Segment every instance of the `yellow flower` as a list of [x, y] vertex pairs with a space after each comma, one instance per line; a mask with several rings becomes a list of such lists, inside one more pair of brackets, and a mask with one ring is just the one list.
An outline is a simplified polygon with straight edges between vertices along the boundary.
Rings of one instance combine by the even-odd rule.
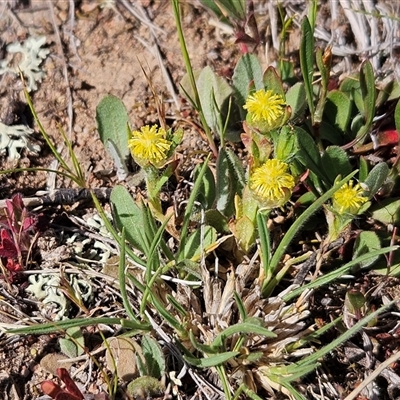
[[250, 188], [265, 207], [277, 207], [282, 205], [289, 200], [293, 189], [295, 185], [295, 178], [288, 172], [288, 164], [282, 161], [275, 159], [271, 159], [266, 161], [263, 165], [257, 168], [250, 174], [249, 185]]
[[155, 166], [160, 166], [167, 160], [169, 151], [172, 143], [171, 141], [167, 140], [167, 132], [162, 128], [157, 128], [155, 125], [151, 126], [146, 125], [138, 131], [134, 131], [131, 133], [131, 137], [128, 142], [128, 146], [134, 159], [139, 165], [143, 166], [147, 164], [152, 164]]
[[246, 103], [243, 108], [247, 110], [249, 114], [249, 122], [257, 124], [259, 123], [263, 125], [265, 129], [273, 129], [278, 126], [284, 113], [286, 104], [282, 96], [278, 94], [274, 94], [272, 90], [259, 90], [248, 96]]
[[355, 182], [351, 180], [345, 184], [337, 191], [335, 193], [332, 198], [332, 204], [334, 209], [340, 214], [351, 214], [355, 215], [360, 210], [361, 206], [367, 202], [368, 198], [363, 195], [364, 191], [358, 182], [353, 188], [354, 183]]

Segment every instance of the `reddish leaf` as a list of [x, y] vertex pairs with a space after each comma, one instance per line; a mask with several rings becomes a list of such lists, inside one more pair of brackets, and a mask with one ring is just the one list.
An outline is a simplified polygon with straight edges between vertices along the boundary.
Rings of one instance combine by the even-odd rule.
[[381, 132], [380, 132], [375, 136], [370, 135], [374, 144], [374, 149], [376, 149], [380, 147], [392, 145], [395, 145], [399, 143], [399, 135], [397, 131], [395, 130], [389, 130]]
[[18, 251], [13, 239], [8, 230], [5, 229], [1, 229], [0, 234], [1, 241], [0, 248], [0, 257], [15, 258], [19, 257], [18, 256]]
[[26, 232], [31, 230], [35, 228], [37, 223], [37, 218], [34, 216], [25, 216], [24, 221], [23, 219], [23, 224], [22, 228], [23, 232]]
[[22, 266], [17, 262], [12, 259], [8, 258], [7, 261], [6, 268], [10, 271], [14, 273], [18, 272], [23, 270]]
[[17, 194], [12, 196], [12, 200], [6, 200], [7, 215], [9, 220], [9, 228], [13, 230], [17, 234], [19, 230], [19, 223], [22, 219], [23, 210], [25, 209], [21, 194]]
[[[70, 376], [68, 372], [65, 368], [58, 368], [57, 370], [57, 374], [59, 377], [64, 383], [68, 392], [78, 399], [84, 400], [84, 397], [83, 395], [75, 383]], [[76, 399], [72, 399], [70, 400], [74, 400]]]
[[63, 391], [60, 386], [54, 383], [53, 381], [47, 380], [48, 381], [43, 381], [41, 384], [41, 390], [47, 395], [55, 399], [57, 395]]

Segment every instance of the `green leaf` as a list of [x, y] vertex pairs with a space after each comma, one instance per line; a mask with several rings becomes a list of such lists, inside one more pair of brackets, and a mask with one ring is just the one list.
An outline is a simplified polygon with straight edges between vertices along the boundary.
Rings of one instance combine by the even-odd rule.
[[285, 162], [290, 162], [296, 153], [296, 136], [293, 130], [288, 126], [281, 127], [282, 128], [277, 136], [276, 140], [274, 140], [275, 146], [275, 158]]
[[[211, 208], [215, 200], [216, 194], [215, 182], [214, 175], [208, 165], [204, 174], [201, 178], [200, 185], [196, 199], [196, 201], [201, 203], [203, 209], [207, 210]], [[201, 167], [200, 165], [197, 165], [194, 170], [193, 175], [194, 182], [196, 182], [198, 178]]]
[[218, 19], [220, 21], [225, 24], [230, 25], [231, 25], [231, 21], [227, 18], [218, 6], [216, 2], [215, 1], [205, 0], [199, 0], [202, 5], [213, 12]]
[[268, 67], [263, 76], [263, 81], [265, 89], [266, 90], [272, 90], [274, 94], [277, 94], [285, 98], [285, 93], [282, 82], [277, 73], [274, 67]]
[[[100, 138], [107, 150], [109, 150], [108, 145], [109, 140], [115, 147], [117, 152], [125, 163], [130, 154], [128, 146], [128, 130], [129, 118], [125, 107], [122, 101], [118, 98], [112, 95], [107, 95], [101, 100], [96, 109], [96, 120]], [[115, 158], [115, 154], [110, 154]]]
[[60, 350], [66, 355], [70, 358], [74, 358], [83, 354], [85, 348], [84, 337], [80, 328], [81, 327], [72, 327], [66, 330], [66, 338], [59, 338]]
[[226, 148], [222, 148], [219, 153], [217, 160], [216, 171], [217, 169], [216, 196], [216, 208], [224, 215], [228, 217], [232, 216], [234, 213], [234, 198], [236, 194], [241, 195], [243, 189], [245, 185], [245, 178], [244, 170], [239, 159], [232, 150]]
[[234, 290], [234, 295], [235, 299], [238, 309], [240, 317], [243, 321], [247, 318], [247, 312], [244, 304], [239, 294], [235, 291]]
[[204, 226], [204, 232], [200, 229], [198, 229], [191, 234], [186, 242], [183, 250], [185, 259], [190, 259], [197, 258], [201, 255], [201, 251], [205, 249], [216, 242], [217, 238], [217, 234], [215, 229], [209, 226]]
[[368, 196], [370, 200], [378, 191], [382, 186], [388, 176], [390, 171], [388, 165], [384, 162], [382, 162], [376, 165], [369, 173], [367, 177], [363, 183], [367, 186]]
[[350, 121], [351, 111], [351, 102], [348, 96], [344, 93], [338, 90], [333, 90], [328, 93], [324, 109], [324, 120], [330, 122], [333, 126], [339, 130], [344, 133], [347, 129]]
[[99, 324], [120, 325], [125, 325], [132, 329], [143, 330], [151, 330], [151, 325], [143, 323], [139, 324], [119, 318], [98, 317], [100, 318], [76, 318], [71, 320], [67, 320], [27, 326], [15, 329], [12, 329], [5, 331], [9, 334], [45, 334], [62, 331], [68, 329], [72, 327], [78, 327], [95, 326]]
[[400, 99], [397, 103], [394, 113], [395, 123], [395, 125], [397, 132], [400, 132]]
[[319, 359], [335, 349], [349, 339], [359, 331], [360, 331], [362, 327], [366, 325], [371, 321], [375, 319], [385, 310], [392, 306], [396, 301], [392, 301], [387, 304], [381, 307], [377, 310], [371, 313], [366, 316], [361, 320], [355, 324], [352, 328], [346, 331], [341, 335], [326, 345], [297, 363], [292, 363], [294, 364], [288, 368], [290, 369], [294, 369], [298, 368], [300, 370], [307, 366], [315, 363]]
[[202, 358], [200, 359], [186, 355], [182, 357], [190, 364], [195, 366], [199, 368], [207, 368], [214, 367], [220, 365], [233, 358], [240, 354], [240, 352], [236, 351], [230, 351], [232, 352], [227, 352], [221, 353], [217, 355], [208, 357], [209, 358]]
[[304, 82], [306, 95], [307, 100], [311, 116], [313, 122], [315, 106], [314, 105], [313, 88], [312, 81], [313, 83], [314, 63], [314, 41], [313, 32], [309, 21], [307, 17], [305, 17], [302, 22], [301, 27], [301, 34], [302, 32], [300, 47], [300, 64]]
[[219, 6], [224, 8], [230, 17], [241, 21], [246, 19], [246, 4], [245, 0], [236, 0], [234, 1], [230, 0], [216, 0], [216, 2]]
[[400, 198], [388, 198], [382, 200], [378, 203], [373, 206], [370, 210], [372, 213], [372, 218], [384, 224], [392, 224], [396, 226], [400, 226]]
[[365, 157], [361, 156], [359, 159], [359, 178], [360, 182], [364, 182], [366, 179], [368, 175], [368, 163]]
[[[365, 254], [372, 253], [377, 250], [381, 249], [380, 239], [375, 232], [369, 231], [362, 231], [358, 236], [355, 242], [353, 250], [353, 260]], [[365, 268], [369, 267], [375, 263], [378, 259], [379, 255], [360, 262], [359, 265], [361, 268]]]
[[157, 294], [152, 291], [150, 291], [151, 300], [151, 304], [156, 310], [160, 315], [164, 321], [165, 322], [178, 332], [179, 336], [183, 336], [187, 333], [184, 327], [181, 322], [177, 319], [169, 312], [166, 309], [162, 303], [159, 299]]
[[213, 354], [217, 354], [220, 353], [220, 350], [210, 345], [204, 344], [199, 343], [196, 339], [194, 335], [192, 330], [190, 330], [189, 334], [190, 340], [193, 346], [197, 351], [201, 352], [206, 355], [209, 356]]
[[224, 347], [225, 341], [227, 338], [236, 334], [251, 334], [264, 336], [268, 338], [274, 338], [278, 336], [269, 330], [261, 326], [262, 321], [257, 321], [253, 318], [251, 319], [247, 319], [246, 322], [240, 323], [230, 326], [216, 336], [212, 344], [213, 348], [220, 349]]
[[259, 233], [260, 241], [261, 257], [262, 265], [266, 278], [267, 279], [271, 279], [273, 273], [270, 269], [270, 261], [272, 257], [271, 246], [271, 239], [269, 230], [267, 225], [267, 221], [269, 216], [269, 212], [265, 213], [260, 211], [257, 214], [257, 225]]
[[126, 252], [125, 233], [125, 229], [126, 228], [122, 227], [122, 231], [120, 247], [120, 254], [118, 270], [118, 275], [119, 287], [121, 295], [122, 301], [126, 314], [130, 317], [132, 321], [137, 321], [135, 314], [133, 310], [132, 305], [128, 296], [126, 281]]
[[[111, 193], [110, 200], [113, 207], [114, 219], [119, 230], [125, 228], [127, 240], [137, 249], [147, 255], [151, 243], [156, 231], [154, 220], [152, 223], [146, 212], [146, 207], [143, 205], [140, 207], [136, 204], [128, 190], [124, 186], [118, 185], [113, 188]], [[146, 232], [150, 232], [150, 235], [146, 235]]]
[[227, 218], [219, 211], [215, 209], [209, 209], [205, 211], [205, 223], [215, 228], [218, 233], [229, 233], [230, 231]]
[[352, 169], [348, 154], [341, 147], [335, 146], [330, 146], [325, 151], [322, 156], [322, 163], [326, 176], [330, 179], [329, 183], [333, 184], [338, 176], [346, 176], [351, 173]]
[[253, 82], [256, 90], [262, 89], [264, 88], [262, 70], [259, 60], [255, 55], [249, 53], [242, 56], [239, 60], [234, 70], [232, 81], [236, 99], [239, 107], [241, 118], [245, 120], [246, 113], [243, 107], [249, 94], [251, 81]]
[[300, 128], [296, 126], [294, 129], [296, 134], [298, 150], [296, 157], [305, 167], [309, 169], [313, 172], [321, 179], [327, 181], [327, 178], [323, 171], [320, 153], [313, 139], [307, 132]]
[[198, 92], [204, 116], [209, 127], [220, 135], [223, 133], [218, 131], [218, 117], [222, 114], [226, 116], [221, 118], [225, 121], [226, 117], [229, 99], [233, 92], [229, 84], [222, 78], [216, 75], [211, 68], [208, 66], [201, 71], [197, 81]]
[[291, 108], [291, 115], [290, 120], [295, 121], [304, 117], [305, 110], [307, 106], [307, 99], [304, 84], [305, 83], [299, 82], [294, 85], [295, 86], [290, 87], [286, 94], [286, 102]]
[[331, 124], [325, 120], [325, 117], [321, 122], [319, 126], [319, 132], [320, 138], [334, 145], [342, 145], [344, 142], [344, 137], [343, 132], [336, 128]]
[[362, 63], [360, 74], [360, 83], [361, 95], [363, 100], [364, 112], [364, 124], [363, 128], [358, 131], [357, 136], [361, 141], [369, 131], [372, 125], [375, 114], [376, 93], [375, 80], [374, 72], [371, 64], [368, 60]]
[[256, 227], [253, 221], [245, 215], [243, 215], [236, 221], [235, 226], [235, 236], [240, 247], [245, 253], [248, 253], [255, 243], [256, 239]]
[[385, 254], [399, 249], [399, 246], [390, 246], [368, 253], [364, 254], [349, 262], [339, 268], [325, 274], [314, 281], [307, 284], [294, 290], [290, 293], [284, 296], [283, 299], [286, 303], [287, 302], [303, 293], [307, 289], [312, 289], [321, 287], [339, 278], [344, 275], [349, 273], [354, 266], [358, 265], [362, 265], [372, 258], [372, 259], [382, 254]]
[[147, 369], [147, 375], [151, 376], [155, 378], [160, 379], [165, 373], [165, 358], [161, 347], [156, 340], [149, 335], [143, 335], [141, 342], [141, 349], [145, 360], [145, 364]]

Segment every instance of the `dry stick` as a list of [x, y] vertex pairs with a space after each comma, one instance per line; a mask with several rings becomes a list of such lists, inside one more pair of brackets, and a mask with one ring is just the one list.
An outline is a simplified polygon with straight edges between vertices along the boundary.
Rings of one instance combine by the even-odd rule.
[[278, 31], [278, 26], [277, 9], [277, 5], [272, 2], [268, 2], [267, 4], [269, 17], [270, 19], [270, 31], [272, 38], [273, 47], [278, 53], [280, 49], [280, 43]]
[[370, 26], [370, 30], [371, 46], [375, 49], [374, 52], [375, 54], [371, 57], [371, 61], [374, 69], [377, 70], [380, 68], [380, 63], [378, 55], [379, 47], [379, 40], [380, 42], [379, 31], [377, 21], [375, 14], [377, 11], [373, 2], [367, 0], [363, 0], [364, 7], [366, 11], [365, 19], [366, 19]]
[[66, 84], [66, 88], [68, 103], [67, 111], [68, 117], [68, 128], [69, 140], [72, 140], [73, 113], [72, 100], [72, 96], [70, 87], [69, 83], [67, 65], [64, 54], [63, 49], [60, 33], [55, 19], [53, 3], [52, 0], [47, 0], [48, 5], [50, 13], [52, 23], [56, 37], [57, 45], [58, 45], [61, 56], [63, 71], [64, 79]]
[[[109, 199], [112, 188], [101, 188], [89, 189], [81, 188], [77, 189], [71, 188], [62, 188], [47, 192], [38, 192], [36, 197], [24, 198], [22, 199], [26, 207], [46, 206], [53, 205], [70, 205], [80, 201], [92, 199], [92, 192], [101, 201], [106, 201]], [[4, 208], [8, 205], [6, 202], [12, 200], [0, 200], [0, 208]]]
[[81, 63], [81, 59], [77, 51], [77, 49], [75, 41], [75, 37], [73, 31], [74, 31], [75, 17], [75, 1], [73, 0], [69, 0], [69, 24], [68, 31], [66, 28], [63, 32], [70, 36], [70, 38], [69, 43], [75, 55], [79, 61]]
[[[159, 31], [162, 35], [166, 33], [163, 29], [152, 23], [146, 15], [141, 15], [137, 12], [132, 4], [131, 4], [126, 0], [119, 0], [126, 9], [136, 18], [150, 29], [154, 29]], [[137, 8], [137, 3], [136, 6]]]
[[[332, 28], [331, 34], [331, 38], [329, 42], [332, 46], [332, 53], [336, 55], [340, 55], [344, 56], [344, 67], [347, 71], [351, 71], [351, 62], [348, 54], [338, 54], [342, 49], [345, 45], [345, 40], [342, 29], [340, 29], [339, 22], [339, 17], [338, 2], [332, 0], [331, 4]], [[337, 42], [337, 46], [333, 45], [334, 42]], [[343, 72], [343, 67], [342, 70]]]
[[368, 45], [367, 39], [365, 36], [365, 32], [361, 29], [360, 22], [358, 15], [353, 10], [348, 0], [339, 0], [345, 14], [351, 26], [352, 31], [354, 35], [357, 39], [358, 44], [357, 49], [363, 51]]
[[396, 32], [400, 30], [400, 24], [398, 19], [390, 17], [390, 15], [399, 15], [400, 9], [400, 4], [397, 4], [397, 10], [389, 10], [386, 4], [380, 3], [376, 5], [377, 12], [382, 16], [381, 19], [383, 26], [382, 34], [384, 39], [384, 44], [380, 46], [384, 48], [389, 50], [390, 58], [389, 60], [391, 68], [396, 71], [397, 67], [397, 73], [400, 74], [400, 71], [397, 66], [398, 63], [394, 52], [395, 46], [399, 47], [399, 41], [395, 41], [396, 36]]
[[385, 361], [380, 364], [374, 371], [371, 375], [370, 375], [359, 385], [343, 400], [352, 400], [356, 398], [367, 385], [368, 385], [381, 374], [383, 370], [390, 366], [393, 363], [400, 359], [400, 351], [399, 351], [395, 353]]

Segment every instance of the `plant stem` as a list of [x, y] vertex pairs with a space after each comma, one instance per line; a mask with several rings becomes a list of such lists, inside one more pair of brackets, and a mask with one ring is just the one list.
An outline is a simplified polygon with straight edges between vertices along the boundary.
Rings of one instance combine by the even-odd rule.
[[199, 115], [202, 126], [205, 132], [211, 149], [216, 158], [218, 154], [218, 150], [215, 144], [209, 127], [204, 116], [200, 100], [196, 82], [190, 60], [184, 37], [182, 26], [178, 0], [172, 0], [172, 2], [174, 13], [177, 29], [179, 40], [180, 42], [182, 55], [185, 63], [187, 73], [189, 78], [190, 84], [194, 94], [194, 105]]

